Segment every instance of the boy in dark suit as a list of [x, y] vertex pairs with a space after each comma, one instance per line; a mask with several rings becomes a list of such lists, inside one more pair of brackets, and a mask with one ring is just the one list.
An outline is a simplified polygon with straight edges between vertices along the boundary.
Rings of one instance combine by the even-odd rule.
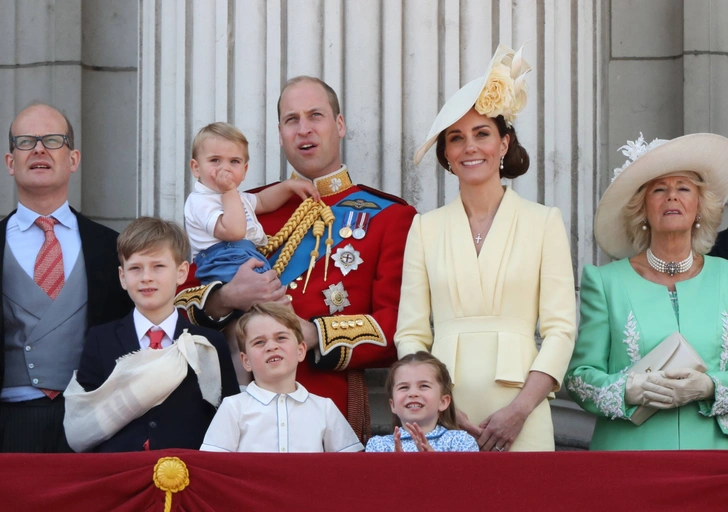
[[198, 449], [222, 397], [238, 393], [239, 389], [226, 340], [220, 332], [194, 326], [178, 313], [173, 303], [177, 286], [185, 281], [189, 268], [185, 258], [189, 250], [188, 238], [176, 223], [143, 216], [133, 222], [120, 234], [117, 245], [120, 263], [119, 274], [121, 283], [135, 304], [135, 310], [125, 318], [90, 329], [78, 369], [66, 392], [66, 413], [64, 423], [70, 446], [77, 451], [111, 452], [174, 448]]

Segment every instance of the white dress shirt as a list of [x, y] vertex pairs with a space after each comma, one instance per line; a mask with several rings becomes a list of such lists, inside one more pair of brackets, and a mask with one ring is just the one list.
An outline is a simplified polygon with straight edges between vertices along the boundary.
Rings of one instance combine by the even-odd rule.
[[147, 333], [149, 329], [153, 327], [163, 330], [165, 334], [161, 341], [162, 348], [166, 348], [173, 344], [178, 317], [178, 312], [176, 308], [167, 318], [158, 325], [154, 324], [149, 320], [134, 307], [133, 316], [134, 324], [139, 343], [141, 349], [149, 348], [151, 341]]
[[[17, 212], [9, 218], [6, 229], [6, 238], [7, 244], [15, 258], [26, 273], [33, 279], [36, 258], [45, 240], [45, 235], [42, 229], [34, 223], [41, 215], [18, 203]], [[67, 281], [81, 250], [81, 241], [77, 218], [70, 209], [68, 202], [64, 204], [51, 214], [58, 222], [54, 227], [54, 232], [60, 244], [62, 252], [65, 278]]]
[[289, 394], [278, 394], [261, 388], [252, 381], [242, 393], [224, 398], [206, 433], [201, 450], [219, 452], [354, 452], [363, 450], [363, 446], [346, 420], [331, 399], [311, 394], [300, 384], [296, 382], [296, 391]]

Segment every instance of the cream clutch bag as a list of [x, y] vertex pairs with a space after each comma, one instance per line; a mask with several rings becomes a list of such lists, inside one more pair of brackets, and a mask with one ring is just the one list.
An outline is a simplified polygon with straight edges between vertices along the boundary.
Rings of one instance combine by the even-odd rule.
[[[678, 332], [674, 332], [631, 367], [628, 373], [648, 373], [677, 368], [689, 368], [704, 373], [708, 370], [702, 358], [682, 335]], [[644, 406], [639, 406], [630, 419], [635, 425], [641, 425], [660, 409]]]

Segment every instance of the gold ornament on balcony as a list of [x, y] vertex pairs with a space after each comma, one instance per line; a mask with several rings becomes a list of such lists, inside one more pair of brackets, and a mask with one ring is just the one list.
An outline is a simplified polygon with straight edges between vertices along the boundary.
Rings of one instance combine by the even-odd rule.
[[172, 494], [184, 490], [189, 484], [189, 473], [187, 467], [183, 461], [176, 457], [164, 457], [159, 459], [154, 468], [153, 481], [158, 488], [166, 492], [164, 512], [170, 512], [172, 503]]

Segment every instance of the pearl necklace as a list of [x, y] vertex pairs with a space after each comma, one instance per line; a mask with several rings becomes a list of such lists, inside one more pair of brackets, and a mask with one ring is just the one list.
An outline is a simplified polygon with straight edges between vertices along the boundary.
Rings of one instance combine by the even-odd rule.
[[693, 254], [692, 250], [687, 258], [679, 262], [666, 262], [656, 257], [649, 247], [646, 252], [647, 260], [650, 266], [657, 271], [662, 273], [666, 273], [673, 277], [677, 273], [683, 273], [688, 271], [693, 265]]

